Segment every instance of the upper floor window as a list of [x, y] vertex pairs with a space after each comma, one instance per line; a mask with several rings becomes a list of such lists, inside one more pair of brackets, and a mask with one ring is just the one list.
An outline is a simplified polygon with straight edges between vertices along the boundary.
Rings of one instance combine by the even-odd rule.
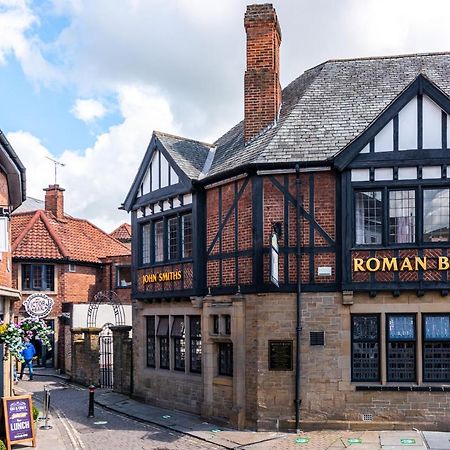
[[54, 291], [54, 265], [44, 264], [22, 264], [22, 290], [27, 291]]
[[[386, 188], [378, 190], [355, 190], [354, 197], [355, 245], [392, 245], [417, 243], [421, 244], [443, 242], [449, 243], [450, 235], [450, 188], [431, 188], [420, 186], [402, 190], [391, 188]], [[421, 224], [418, 229], [417, 224]]]
[[127, 287], [131, 286], [131, 267], [129, 266], [119, 266], [117, 267], [116, 268], [116, 287]]
[[424, 189], [423, 195], [424, 197], [424, 211], [423, 213], [424, 233], [423, 237], [425, 242], [448, 242], [449, 238], [449, 219], [450, 189]]
[[381, 244], [382, 240], [382, 195], [381, 191], [359, 191], [355, 193], [355, 208], [356, 240], [356, 244]]
[[9, 243], [8, 222], [8, 217], [0, 217], [0, 252], [8, 252], [9, 250]]
[[193, 245], [192, 238], [193, 234], [192, 219], [192, 213], [173, 215], [148, 222], [142, 225], [141, 230], [141, 263], [146, 264], [176, 261], [187, 258], [191, 258], [193, 253]]

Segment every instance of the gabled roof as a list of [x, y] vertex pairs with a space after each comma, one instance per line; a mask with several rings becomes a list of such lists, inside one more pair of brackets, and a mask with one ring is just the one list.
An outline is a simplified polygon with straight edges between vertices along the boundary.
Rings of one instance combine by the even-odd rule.
[[113, 238], [120, 241], [120, 242], [124, 242], [131, 241], [131, 236], [132, 232], [131, 225], [127, 223], [123, 223], [112, 232], [110, 234]]
[[191, 179], [198, 179], [203, 169], [209, 153], [213, 145], [182, 137], [155, 131], [154, 134], [179, 168], [183, 171], [185, 175]]
[[243, 139], [243, 123], [239, 124], [223, 136], [216, 142], [217, 148], [215, 158], [208, 176], [224, 172], [242, 165], [251, 164], [286, 162], [301, 162], [311, 163], [328, 161], [366, 130], [373, 121], [421, 74], [435, 84], [448, 96], [450, 95], [450, 53], [432, 53], [428, 54], [367, 58], [329, 61], [307, 71], [283, 90], [282, 105], [278, 123], [245, 146]]
[[100, 263], [100, 259], [109, 256], [116, 256], [129, 255], [130, 251], [127, 247], [85, 219], [78, 219], [66, 216], [60, 221], [48, 211], [36, 210], [38, 211], [13, 214], [11, 218], [12, 250], [13, 258], [30, 259], [44, 259], [76, 261], [94, 263]]

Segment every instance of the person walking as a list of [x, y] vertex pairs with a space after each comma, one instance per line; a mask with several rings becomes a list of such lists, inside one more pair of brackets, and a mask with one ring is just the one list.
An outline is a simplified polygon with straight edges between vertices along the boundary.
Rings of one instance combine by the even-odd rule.
[[22, 364], [20, 376], [20, 380], [22, 380], [25, 368], [26, 367], [28, 367], [29, 371], [29, 380], [33, 380], [33, 369], [32, 360], [36, 353], [35, 347], [34, 346], [30, 341], [28, 337], [24, 337], [24, 344], [25, 346], [21, 353], [24, 359], [24, 361]]

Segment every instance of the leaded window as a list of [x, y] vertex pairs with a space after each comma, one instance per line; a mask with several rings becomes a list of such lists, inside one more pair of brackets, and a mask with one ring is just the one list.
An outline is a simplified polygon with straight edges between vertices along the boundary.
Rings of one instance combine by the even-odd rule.
[[218, 374], [225, 376], [233, 376], [233, 344], [228, 342], [224, 343], [218, 343]]
[[174, 356], [174, 369], [176, 370], [185, 371], [185, 355], [186, 351], [185, 342], [185, 331], [184, 316], [175, 316], [172, 325], [171, 336], [173, 340]]
[[142, 263], [145, 264], [149, 264], [151, 261], [150, 243], [151, 241], [151, 223], [147, 223], [142, 226]]
[[379, 323], [379, 315], [352, 315], [352, 322], [352, 381], [378, 381], [380, 377], [380, 346]]
[[188, 258], [192, 257], [192, 214], [186, 214], [182, 216], [182, 258]]
[[155, 262], [159, 262], [163, 261], [164, 257], [164, 225], [162, 220], [160, 220], [154, 223], [154, 246], [155, 252], [154, 259], [155, 257]]
[[155, 316], [147, 316], [146, 320], [147, 322], [147, 367], [156, 367], [155, 336]]
[[47, 264], [22, 264], [22, 290], [27, 291], [54, 291], [54, 266]]
[[415, 315], [387, 315], [387, 381], [410, 382], [416, 381], [416, 338]]
[[415, 223], [416, 219], [415, 208], [415, 190], [406, 190], [400, 191], [394, 190], [389, 192], [389, 243], [411, 243], [415, 242]]
[[178, 217], [172, 217], [167, 220], [168, 236], [168, 260], [178, 259]]
[[201, 335], [201, 316], [191, 316], [190, 319], [190, 371], [196, 373], [201, 373], [202, 350]]
[[169, 333], [169, 316], [160, 316], [159, 320], [157, 332], [157, 336], [159, 341], [159, 349], [160, 353], [159, 362], [159, 367], [162, 369], [170, 369], [170, 356]]
[[449, 229], [450, 221], [449, 216], [450, 210], [449, 206], [450, 202], [450, 189], [425, 189], [423, 193], [423, 238], [424, 242], [447, 242], [449, 239]]
[[355, 218], [356, 244], [381, 244], [382, 240], [382, 223], [383, 219], [382, 210], [382, 195], [381, 191], [357, 191], [355, 194]]
[[423, 315], [424, 340], [423, 345], [423, 375], [424, 381], [433, 382], [446, 382], [450, 381], [450, 315], [446, 314], [438, 315]]

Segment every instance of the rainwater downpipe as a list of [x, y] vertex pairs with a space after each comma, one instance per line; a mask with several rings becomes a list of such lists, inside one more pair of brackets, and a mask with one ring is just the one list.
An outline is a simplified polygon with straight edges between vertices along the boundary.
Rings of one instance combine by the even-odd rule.
[[300, 171], [300, 167], [298, 162], [295, 167], [296, 175], [296, 215], [297, 231], [296, 266], [297, 286], [296, 301], [296, 362], [295, 385], [295, 427], [297, 434], [300, 430], [300, 408], [301, 404], [300, 393], [300, 344], [302, 326], [301, 325], [302, 314], [301, 307], [301, 194]]

